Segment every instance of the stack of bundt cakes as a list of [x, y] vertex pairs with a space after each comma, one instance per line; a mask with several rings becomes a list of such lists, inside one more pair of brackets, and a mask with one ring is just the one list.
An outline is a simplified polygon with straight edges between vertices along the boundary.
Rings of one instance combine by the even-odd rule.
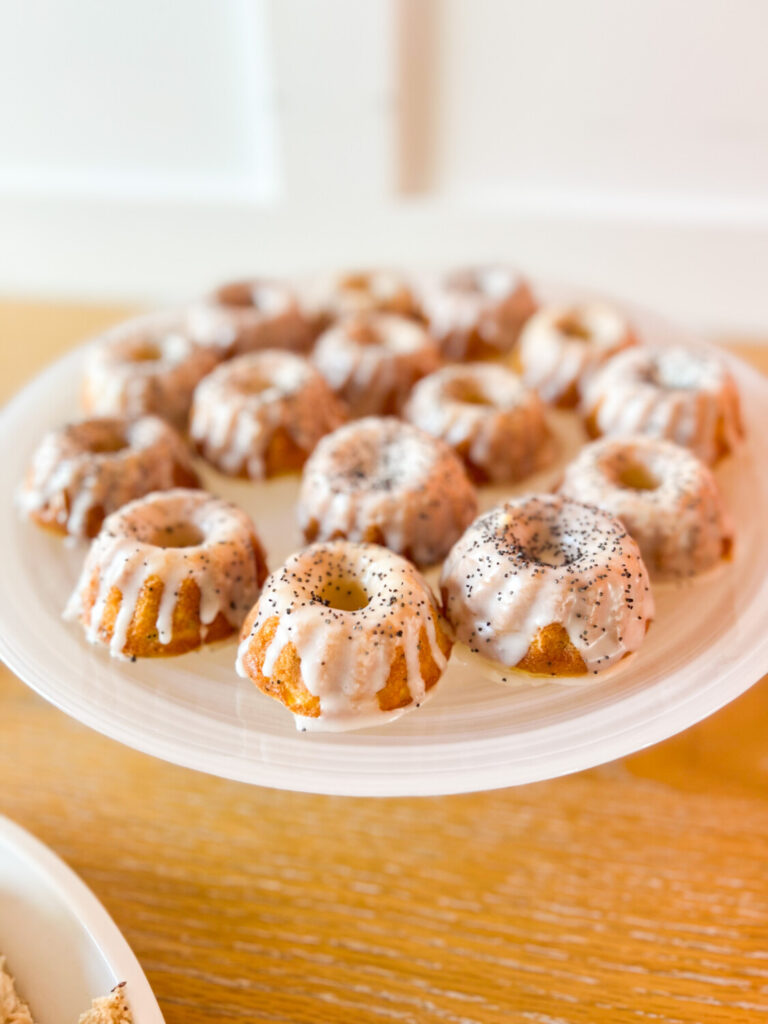
[[[183, 309], [133, 320], [99, 338], [86, 351], [81, 418], [44, 435], [18, 488], [17, 503], [28, 519], [90, 545], [64, 615], [79, 622], [88, 640], [124, 660], [180, 654], [239, 635], [236, 670], [292, 713], [300, 729], [338, 730], [381, 724], [422, 706], [446, 671], [454, 641], [504, 675], [589, 678], [639, 650], [656, 611], [650, 582], [673, 580], [676, 586], [730, 558], [733, 527], [718, 490], [716, 462], [737, 449], [743, 433], [737, 388], [724, 360], [707, 351], [648, 343], [620, 311], [601, 301], [542, 306], [524, 277], [504, 266], [486, 266], [427, 276], [382, 269], [291, 283], [261, 277], [226, 284]], [[259, 527], [261, 503], [271, 501], [270, 477], [293, 475], [294, 520], [305, 542], [270, 574]], [[566, 416], [568, 431], [594, 437], [567, 466], [553, 425]], [[214, 495], [216, 480], [241, 497], [255, 516]], [[545, 488], [526, 493], [525, 480], [545, 469]], [[422, 573], [433, 567], [439, 597]]]

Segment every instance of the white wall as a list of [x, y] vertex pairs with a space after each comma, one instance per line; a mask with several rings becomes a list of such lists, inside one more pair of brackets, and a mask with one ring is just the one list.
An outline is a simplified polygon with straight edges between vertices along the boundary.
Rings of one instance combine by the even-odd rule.
[[754, 0], [309, 0], [0, 0], [0, 291], [12, 293], [166, 299], [189, 294], [233, 273], [303, 270], [336, 264], [510, 259], [534, 270], [647, 301], [696, 325], [750, 331], [768, 327], [768, 87], [764, 48], [768, 33], [768, 5]]

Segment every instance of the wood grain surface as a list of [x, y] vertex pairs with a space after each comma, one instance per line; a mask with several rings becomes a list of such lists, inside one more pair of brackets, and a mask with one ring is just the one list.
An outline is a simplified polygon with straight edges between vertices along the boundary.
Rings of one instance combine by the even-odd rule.
[[[764, 1021], [768, 1016], [768, 678], [712, 718], [649, 751], [580, 775], [504, 791], [447, 798], [370, 800], [320, 797], [265, 790], [201, 775], [155, 760], [102, 737], [59, 713], [2, 668], [0, 675], [0, 809], [55, 849], [91, 887], [120, 926], [147, 974], [169, 1024], [227, 1021], [485, 1024], [514, 1021], [562, 1024], [627, 1021], [710, 1022]], [[123, 309], [4, 303], [0, 305], [4, 395], [76, 340], [125, 313]], [[768, 371], [768, 350], [740, 346], [741, 353]]]

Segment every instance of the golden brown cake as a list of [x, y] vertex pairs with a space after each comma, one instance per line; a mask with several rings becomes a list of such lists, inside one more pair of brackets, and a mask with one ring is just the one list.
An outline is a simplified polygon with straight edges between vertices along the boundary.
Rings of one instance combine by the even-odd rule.
[[510, 500], [479, 517], [454, 546], [442, 568], [441, 587], [445, 613], [456, 632], [456, 638], [476, 653], [503, 666], [543, 675], [581, 675], [601, 672], [640, 647], [655, 609], [647, 574], [638, 546], [619, 521], [598, 509], [559, 496], [543, 495]]
[[477, 483], [517, 481], [546, 466], [553, 459], [555, 447], [542, 402], [535, 392], [524, 387], [518, 376], [502, 366], [486, 362], [449, 365], [424, 378], [415, 385], [404, 412], [405, 417], [413, 424], [450, 444], [464, 462], [470, 476]]
[[302, 356], [277, 350], [265, 350], [228, 361], [202, 381], [195, 393], [190, 421], [191, 438], [204, 458], [221, 471], [230, 475], [256, 479], [299, 471], [321, 437], [347, 420], [346, 410], [317, 370]]
[[312, 546], [291, 556], [266, 582], [261, 597], [243, 627], [237, 662], [238, 674], [248, 677], [265, 693], [284, 704], [297, 718], [297, 727], [330, 730], [355, 728], [383, 723], [419, 706], [443, 674], [452, 643], [441, 621], [436, 602], [425, 580], [408, 561], [379, 546], [338, 541]]
[[610, 357], [623, 349], [637, 344], [636, 338], [625, 318], [614, 308], [602, 302], [590, 302], [575, 306], [553, 306], [540, 309], [526, 324], [520, 336], [520, 346], [517, 354], [525, 383], [536, 390], [546, 402], [565, 408], [571, 408], [577, 405], [584, 387], [592, 373]]
[[344, 400], [353, 416], [398, 414], [415, 382], [438, 368], [440, 359], [436, 346], [421, 324], [413, 320], [390, 314], [374, 313], [348, 318], [338, 322], [319, 337], [312, 355], [313, 362], [335, 393]]
[[535, 299], [527, 282], [516, 270], [497, 265], [456, 270], [444, 276], [423, 278], [419, 294], [430, 332], [435, 339], [444, 358], [453, 361], [468, 361], [501, 358], [514, 349], [523, 326], [537, 308]]
[[731, 551], [732, 529], [711, 470], [690, 451], [667, 441], [644, 437], [629, 438], [606, 438], [585, 446], [566, 470], [559, 492], [573, 500], [597, 506], [621, 521], [639, 545], [644, 561], [653, 574], [660, 576], [689, 576], [712, 567]]
[[40, 525], [77, 537], [95, 537], [105, 517], [130, 501], [150, 492], [179, 487], [196, 487], [200, 485], [186, 444], [169, 424], [155, 416], [145, 416], [135, 420], [120, 418], [95, 418], [74, 423], [48, 433], [37, 448], [17, 496], [18, 503], [23, 512]]
[[382, 544], [423, 566], [433, 564], [444, 556], [475, 515], [477, 507], [476, 495], [459, 458], [447, 444], [404, 422], [391, 418], [368, 417], [348, 424], [323, 439], [305, 466], [298, 505], [299, 522], [307, 541], [342, 539]]
[[179, 430], [185, 431], [193, 392], [200, 380], [214, 368], [220, 357], [214, 350], [193, 341], [183, 316], [173, 313], [162, 313], [129, 321], [108, 332], [90, 348], [86, 361], [83, 388], [83, 408], [91, 416], [121, 416], [136, 417], [146, 414], [155, 414], [169, 421]]
[[271, 348], [304, 352], [310, 348], [316, 332], [311, 319], [301, 309], [295, 292], [289, 285], [275, 280], [255, 278], [224, 284], [204, 299], [191, 305], [186, 312], [186, 323], [191, 336], [198, 341], [219, 351], [221, 357], [225, 358]]
[[623, 436], [642, 435], [669, 440], [689, 449], [710, 465], [737, 447], [743, 435], [739, 397], [735, 382], [723, 359], [705, 350], [696, 351], [680, 346], [644, 346], [616, 355], [590, 381], [583, 396], [582, 407], [588, 432], [593, 436]]
[[132, 658], [180, 654], [235, 633], [258, 596], [266, 573], [264, 554], [250, 518], [237, 507], [201, 491], [180, 489], [153, 493], [135, 501], [108, 517], [90, 548], [79, 581], [65, 611], [65, 618], [80, 620], [90, 642], [108, 647], [113, 657]]

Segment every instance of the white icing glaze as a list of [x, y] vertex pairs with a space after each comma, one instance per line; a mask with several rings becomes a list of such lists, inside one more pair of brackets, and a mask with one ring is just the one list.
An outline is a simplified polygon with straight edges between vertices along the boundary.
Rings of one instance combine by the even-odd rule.
[[[185, 580], [194, 580], [200, 591], [199, 615], [204, 639], [206, 630], [220, 614], [237, 630], [260, 593], [253, 524], [243, 510], [201, 491], [176, 489], [153, 493], [128, 504], [107, 518], [90, 549], [77, 585], [63, 614], [66, 619], [82, 621], [89, 642], [107, 644], [100, 631], [106, 605], [112, 588], [118, 588], [122, 596], [109, 647], [111, 655], [123, 658], [127, 635], [142, 588], [151, 576], [158, 576], [164, 584], [157, 616], [157, 628], [160, 642], [166, 644], [172, 640], [172, 621], [180, 584]], [[200, 543], [182, 547], [163, 547], [163, 541], [172, 542], [176, 531], [186, 531], [192, 525], [202, 536]], [[95, 599], [91, 609], [84, 604], [95, 578], [97, 582]]]
[[474, 470], [493, 482], [519, 480], [547, 465], [553, 459], [554, 447], [541, 400], [534, 391], [526, 389], [514, 373], [502, 366], [488, 362], [446, 366], [418, 382], [412, 391], [404, 413], [408, 420], [434, 436], [442, 438], [456, 450]]
[[455, 271], [441, 278], [425, 278], [422, 282], [420, 292], [423, 307], [429, 322], [430, 332], [436, 340], [444, 357], [453, 360], [472, 358], [472, 337], [475, 333], [485, 347], [501, 356], [514, 347], [523, 324], [535, 312], [536, 304], [528, 284], [517, 271], [503, 266], [489, 266]]
[[[248, 676], [244, 661], [254, 637], [269, 619], [278, 617], [278, 625], [260, 667], [262, 674], [271, 679], [277, 659], [286, 645], [293, 643], [301, 663], [301, 678], [309, 692], [320, 699], [320, 716], [314, 719], [299, 716], [296, 727], [339, 730], [379, 724], [422, 704], [427, 692], [419, 655], [422, 633], [426, 635], [430, 656], [441, 673], [448, 662], [438, 641], [435, 621], [439, 619], [436, 602], [425, 580], [409, 562], [382, 547], [339, 542], [316, 544], [294, 555], [266, 581], [251, 628], [241, 639], [236, 666], [239, 675]], [[378, 704], [378, 694], [387, 684], [393, 660], [399, 651], [404, 652], [411, 705], [383, 713]], [[355, 580], [370, 598], [364, 608], [352, 611], [329, 606], [322, 592], [327, 583]]]
[[415, 321], [391, 314], [375, 313], [364, 316], [345, 319], [323, 333], [318, 340], [312, 355], [313, 362], [335, 392], [343, 398], [354, 416], [398, 412], [416, 380], [438, 368], [440, 361], [436, 346], [422, 326]]
[[284, 429], [297, 446], [309, 454], [320, 438], [346, 420], [344, 410], [320, 374], [301, 356], [277, 350], [266, 350], [242, 356], [222, 365], [201, 382], [195, 393], [190, 421], [190, 435], [205, 458], [224, 472], [233, 475], [244, 474], [253, 479], [262, 479], [267, 473], [266, 456], [269, 445], [279, 427]]
[[[169, 489], [180, 483], [178, 473], [188, 477], [190, 485], [196, 476], [187, 447], [175, 430], [156, 416], [146, 416], [134, 421], [118, 418], [91, 419], [71, 424], [47, 434], [36, 450], [26, 477], [17, 493], [17, 505], [27, 515], [37, 514], [47, 521], [52, 521], [72, 536], [86, 537], [92, 524], [92, 510], [101, 509], [106, 516], [133, 499], [152, 491]], [[118, 450], [109, 450], [120, 443], [126, 445]]]
[[525, 383], [537, 390], [546, 402], [558, 402], [576, 389], [584, 388], [590, 374], [610, 356], [636, 342], [628, 323], [617, 310], [601, 302], [593, 302], [573, 307], [558, 306], [541, 309], [527, 322], [520, 336], [520, 355]]
[[186, 312], [186, 321], [190, 335], [199, 342], [219, 350], [224, 357], [271, 348], [305, 351], [312, 342], [312, 331], [309, 320], [302, 312], [293, 289], [279, 281], [260, 279], [225, 284], [206, 299], [191, 305]]
[[148, 413], [159, 415], [180, 429], [185, 430], [193, 391], [197, 384], [217, 364], [219, 357], [214, 351], [198, 344], [189, 337], [183, 317], [176, 314], [157, 314], [156, 316], [129, 321], [105, 335], [90, 351], [86, 363], [83, 392], [83, 406], [90, 415], [135, 417]]
[[519, 664], [539, 631], [552, 623], [562, 624], [590, 673], [600, 672], [640, 646], [655, 609], [647, 574], [638, 547], [619, 522], [600, 510], [556, 496], [544, 495], [510, 500], [478, 518], [457, 543], [444, 563], [441, 584], [447, 615], [461, 641], [473, 651], [511, 668]]
[[[586, 446], [566, 469], [560, 493], [573, 500], [598, 506], [622, 521], [639, 546], [646, 565], [659, 575], [684, 576], [703, 571], [719, 561], [732, 532], [713, 474], [706, 465], [687, 450], [667, 441], [641, 437], [624, 439], [604, 439]], [[637, 467], [648, 478], [646, 484], [657, 482], [656, 489], [630, 487], [625, 482], [628, 473], [637, 477]]]
[[440, 560], [476, 514], [477, 498], [460, 461], [448, 445], [413, 426], [392, 418], [369, 417], [346, 425], [323, 439], [305, 465], [297, 510], [300, 525], [305, 532], [314, 524], [318, 540], [342, 536], [351, 540], [365, 540], [371, 527], [379, 528], [387, 546], [425, 566]]
[[582, 407], [585, 414], [592, 417], [600, 434], [611, 436], [643, 435], [671, 440], [691, 450], [708, 464], [714, 462], [719, 455], [738, 446], [742, 433], [737, 389], [734, 381], [723, 362], [713, 355], [680, 347], [642, 347], [619, 354], [597, 373], [585, 390]]

